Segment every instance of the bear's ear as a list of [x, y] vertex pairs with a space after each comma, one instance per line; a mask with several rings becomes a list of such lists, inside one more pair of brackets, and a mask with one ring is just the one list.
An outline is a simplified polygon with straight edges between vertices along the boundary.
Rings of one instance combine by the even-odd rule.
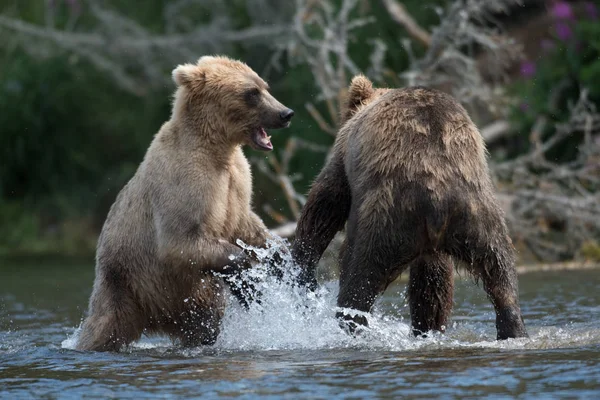
[[351, 105], [358, 106], [362, 102], [368, 99], [374, 92], [372, 83], [365, 75], [360, 74], [355, 76], [352, 80], [350, 84], [348, 96], [349, 98], [349, 102]]
[[366, 76], [359, 74], [353, 78], [350, 84], [344, 108], [342, 111], [342, 122], [346, 121], [352, 117], [360, 106], [374, 94], [374, 91], [372, 83]]
[[175, 68], [172, 73], [172, 77], [174, 82], [179, 86], [186, 86], [188, 87], [196, 83], [199, 83], [204, 80], [204, 74], [198, 66], [190, 64], [182, 64]]

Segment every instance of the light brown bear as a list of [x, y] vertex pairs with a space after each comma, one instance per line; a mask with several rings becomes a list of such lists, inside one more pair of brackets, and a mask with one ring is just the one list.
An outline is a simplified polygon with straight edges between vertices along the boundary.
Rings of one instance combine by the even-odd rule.
[[497, 203], [486, 160], [486, 151], [481, 135], [463, 107], [447, 94], [423, 87], [399, 89], [375, 89], [365, 76], [356, 76], [351, 82], [347, 102], [342, 114], [343, 124], [337, 136], [331, 157], [313, 184], [298, 222], [292, 254], [303, 270], [299, 281], [311, 287], [316, 285], [314, 271], [318, 261], [335, 234], [346, 226], [346, 239], [341, 252], [339, 307], [338, 317], [352, 330], [359, 324], [367, 325], [366, 316], [352, 313], [348, 309], [369, 312], [376, 298], [406, 269], [410, 270], [408, 293], [413, 333], [419, 335], [431, 330], [444, 331], [452, 308], [453, 286], [453, 260], [460, 261], [483, 285], [496, 310], [497, 339], [527, 336], [520, 309], [514, 251], [501, 210]]
[[203, 56], [196, 64], [179, 65], [172, 73], [177, 86], [170, 120], [164, 124], [153, 140], [137, 172], [119, 194], [108, 215], [99, 238], [96, 260], [96, 277], [89, 305], [89, 315], [83, 325], [76, 348], [81, 350], [116, 351], [145, 334], [164, 333], [188, 346], [215, 343], [225, 303], [224, 281], [214, 275], [214, 271], [228, 271], [228, 266], [247, 267], [249, 258], [236, 243], [237, 238], [252, 246], [264, 246], [268, 235], [265, 225], [251, 209], [251, 173], [249, 164], [242, 151], [243, 144], [265, 152], [273, 149], [265, 129], [287, 128], [294, 113], [268, 93], [268, 86], [247, 64], [224, 57]]

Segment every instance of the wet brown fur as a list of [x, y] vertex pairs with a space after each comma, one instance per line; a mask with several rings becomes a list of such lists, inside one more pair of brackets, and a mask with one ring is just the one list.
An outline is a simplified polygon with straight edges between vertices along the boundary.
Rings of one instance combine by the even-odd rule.
[[[462, 262], [482, 283], [495, 308], [498, 339], [527, 336], [519, 306], [514, 251], [505, 223], [503, 213], [497, 203], [487, 164], [485, 147], [481, 135], [462, 106], [447, 94], [423, 87], [399, 89], [374, 89], [366, 77], [360, 75], [352, 79], [345, 108], [342, 112], [343, 125], [338, 133], [331, 158], [313, 184], [299, 220], [292, 252], [298, 264], [304, 267], [300, 280], [312, 288], [316, 285], [314, 271], [318, 261], [335, 234], [346, 226], [346, 243], [342, 246], [338, 306], [368, 312], [376, 299], [404, 270], [410, 268], [409, 300], [414, 335], [433, 330], [444, 331], [452, 306], [453, 280], [453, 261]], [[364, 316], [351, 317], [341, 311], [338, 316], [355, 324], [367, 324]]]
[[[280, 111], [287, 109], [269, 94], [267, 84], [243, 63], [223, 57], [204, 56], [195, 64], [180, 65], [172, 73], [177, 86], [171, 119], [163, 125], [153, 140], [137, 172], [119, 194], [108, 215], [98, 242], [96, 262], [96, 276], [89, 304], [89, 315], [83, 325], [77, 346], [81, 350], [116, 351], [138, 339], [142, 334], [165, 333], [186, 346], [215, 343], [225, 303], [224, 281], [213, 274], [246, 259], [235, 242], [240, 239], [253, 246], [264, 246], [268, 234], [265, 225], [251, 209], [252, 184], [250, 167], [240, 145], [251, 144], [249, 136], [258, 125], [274, 127]], [[247, 94], [249, 90], [255, 90], [250, 100]], [[233, 261], [229, 259], [230, 254], [238, 258]]]

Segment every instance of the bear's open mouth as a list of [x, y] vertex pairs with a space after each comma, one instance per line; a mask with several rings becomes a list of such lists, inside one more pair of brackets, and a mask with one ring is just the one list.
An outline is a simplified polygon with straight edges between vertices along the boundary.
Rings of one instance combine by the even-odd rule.
[[253, 133], [251, 138], [253, 143], [255, 144], [257, 148], [262, 150], [269, 151], [273, 150], [273, 146], [270, 140], [272, 136], [268, 136], [267, 133], [263, 127], [258, 127]]

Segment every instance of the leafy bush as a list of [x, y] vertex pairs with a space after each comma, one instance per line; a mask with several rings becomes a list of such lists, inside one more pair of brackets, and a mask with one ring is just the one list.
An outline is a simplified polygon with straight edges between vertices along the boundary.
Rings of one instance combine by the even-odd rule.
[[[513, 88], [514, 93], [519, 102], [514, 108], [511, 115], [514, 125], [522, 135], [514, 144], [512, 156], [525, 152], [530, 145], [529, 135], [540, 116], [548, 119], [543, 134], [550, 134], [556, 125], [566, 121], [569, 116], [569, 106], [574, 104], [579, 98], [582, 90], [587, 90], [590, 98], [595, 104], [600, 104], [600, 88], [597, 84], [600, 80], [600, 24], [598, 20], [598, 7], [590, 1], [584, 4], [586, 15], [576, 18], [568, 2], [560, 1], [550, 11], [555, 19], [552, 28], [553, 38], [543, 40], [540, 44], [544, 54], [538, 62], [526, 61], [520, 66], [522, 78]], [[561, 143], [560, 149], [553, 149], [557, 161], [570, 160], [576, 153], [576, 147], [581, 141], [581, 137], [573, 137], [566, 143]]]
[[0, 138], [0, 157], [2, 164], [0, 171], [0, 215], [4, 232], [1, 240], [5, 247], [17, 246], [18, 238], [30, 240], [41, 235], [41, 228], [77, 216], [95, 215], [99, 219], [103, 218], [115, 194], [133, 173], [153, 135], [169, 113], [169, 98], [165, 92], [140, 99], [123, 93], [101, 74], [67, 55], [56, 56], [45, 60], [35, 60], [21, 52], [15, 52], [0, 74], [0, 124], [2, 131]]

